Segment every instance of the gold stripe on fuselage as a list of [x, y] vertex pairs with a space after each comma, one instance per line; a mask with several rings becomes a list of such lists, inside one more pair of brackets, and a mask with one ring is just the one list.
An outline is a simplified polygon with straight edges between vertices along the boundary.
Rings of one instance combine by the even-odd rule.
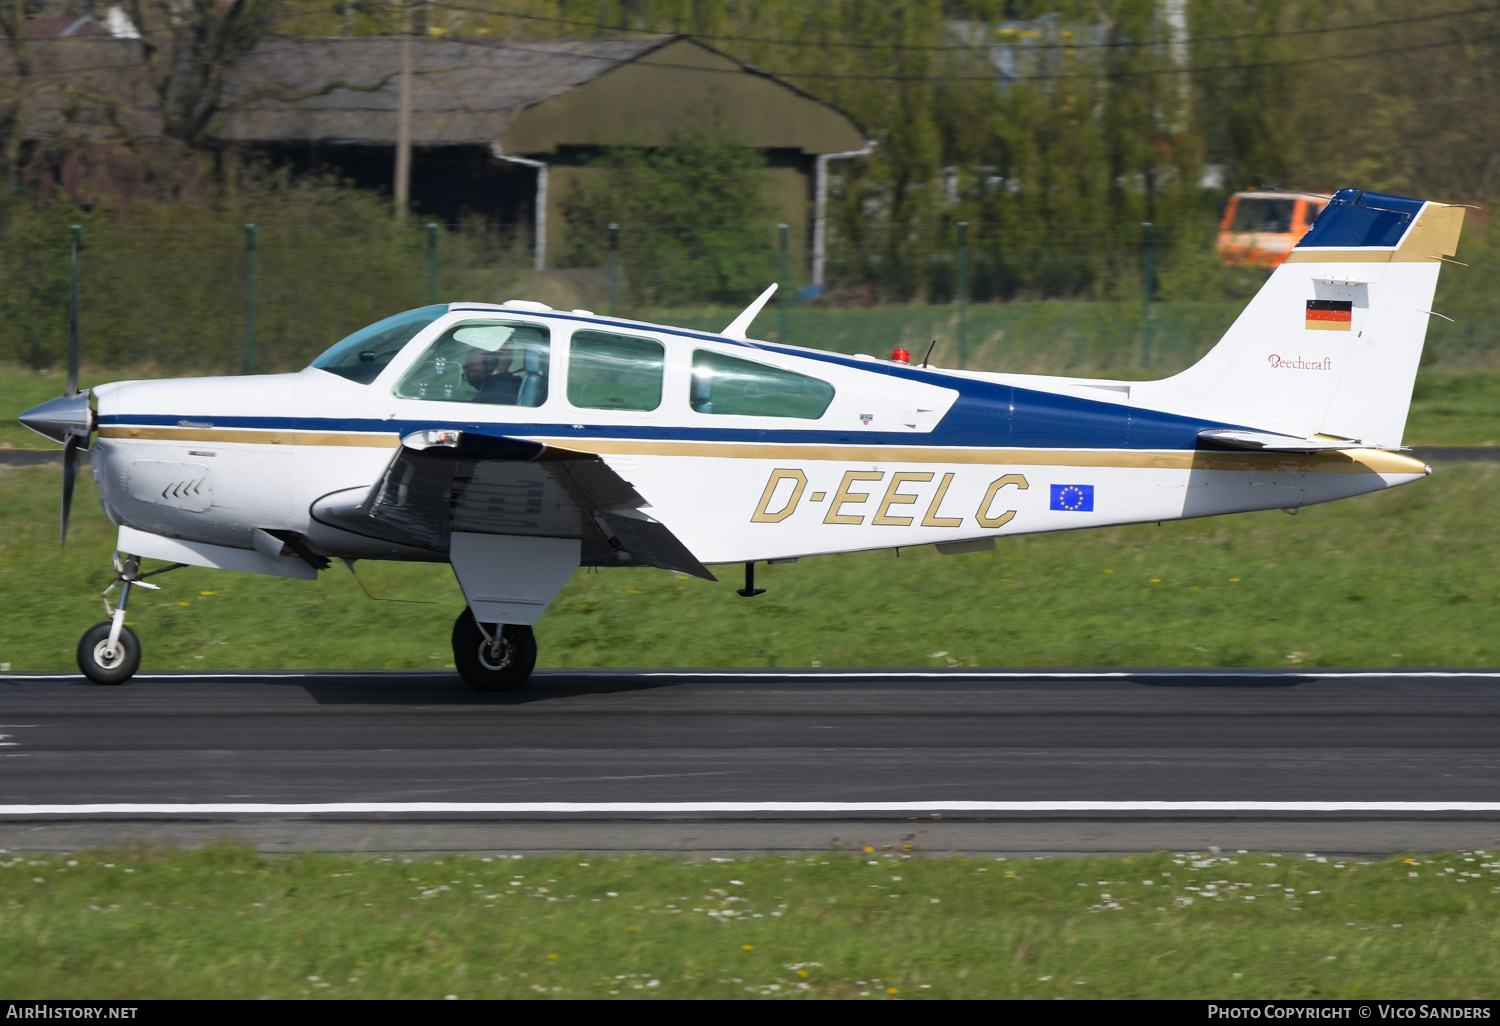
[[[1212, 471], [1425, 474], [1427, 466], [1418, 459], [1385, 450], [1355, 448], [1311, 453], [1243, 452], [1191, 450], [1058, 449], [829, 445], [695, 441], [659, 441], [626, 439], [519, 436], [561, 450], [587, 455], [679, 456], [709, 458], [793, 460], [880, 464], [954, 464]], [[100, 438], [183, 441], [199, 443], [233, 443], [396, 448], [401, 444], [397, 433], [110, 426], [99, 429]]]
[[400, 436], [394, 433], [349, 432], [315, 432], [291, 430], [110, 426], [99, 428], [98, 435], [102, 438], [185, 441], [208, 443], [232, 443], [395, 448], [400, 445]]
[[[1356, 448], [1307, 453], [1170, 450], [963, 448], [720, 443], [716, 442], [665, 442], [622, 439], [589, 439], [588, 449], [600, 455], [660, 455], [726, 458], [824, 461], [879, 464], [965, 464], [1022, 466], [1055, 466], [1178, 470], [1417, 474], [1426, 474], [1426, 464], [1414, 458], [1384, 450]], [[527, 436], [531, 440], [551, 445], [558, 442], [576, 450], [582, 440]]]

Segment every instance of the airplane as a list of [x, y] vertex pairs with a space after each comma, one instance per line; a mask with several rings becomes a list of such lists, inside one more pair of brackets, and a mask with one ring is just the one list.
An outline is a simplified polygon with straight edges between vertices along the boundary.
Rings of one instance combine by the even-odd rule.
[[118, 602], [78, 643], [79, 668], [97, 684], [122, 684], [140, 667], [141, 644], [124, 620], [129, 595], [150, 577], [188, 564], [310, 580], [337, 560], [450, 562], [466, 603], [451, 632], [456, 669], [478, 691], [508, 691], [526, 682], [538, 658], [533, 627], [577, 567], [648, 566], [715, 581], [710, 565], [744, 565], [746, 598], [756, 595], [753, 566], [815, 555], [930, 545], [949, 555], [993, 548], [998, 537], [1306, 506], [1416, 482], [1431, 468], [1399, 450], [1441, 263], [1456, 253], [1463, 206], [1342, 189], [1214, 347], [1190, 368], [1156, 381], [1101, 380], [936, 368], [899, 350], [886, 360], [749, 339], [748, 328], [776, 289], [774, 284], [718, 334], [520, 302], [434, 304], [387, 317], [339, 341], [298, 373], [117, 382], [79, 391], [77, 331], [71, 333], [66, 394], [23, 413], [24, 425], [63, 444], [62, 535], [65, 539], [79, 449], [89, 449], [99, 501], [118, 531], [114, 561]]

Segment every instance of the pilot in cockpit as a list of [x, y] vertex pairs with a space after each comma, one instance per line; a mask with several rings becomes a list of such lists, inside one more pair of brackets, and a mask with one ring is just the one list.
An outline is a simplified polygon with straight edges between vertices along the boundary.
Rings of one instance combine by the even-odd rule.
[[[487, 327], [464, 328], [455, 333], [455, 339], [470, 346], [462, 361], [463, 378], [477, 392], [471, 401], [490, 404], [532, 407], [540, 405], [546, 399], [547, 343], [542, 331], [526, 326], [496, 329]], [[501, 332], [508, 336], [496, 346], [493, 337]]]

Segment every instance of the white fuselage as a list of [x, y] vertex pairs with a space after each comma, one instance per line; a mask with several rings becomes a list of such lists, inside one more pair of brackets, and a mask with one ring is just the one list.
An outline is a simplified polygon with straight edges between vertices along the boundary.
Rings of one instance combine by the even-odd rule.
[[[447, 553], [357, 535], [316, 523], [309, 510], [324, 496], [375, 486], [408, 433], [436, 427], [475, 427], [598, 456], [649, 501], [649, 516], [664, 525], [703, 563], [726, 563], [882, 548], [974, 542], [1001, 536], [1309, 505], [1407, 483], [1427, 473], [1423, 463], [1393, 452], [1358, 448], [1307, 454], [1205, 450], [1187, 442], [1196, 426], [1177, 414], [1133, 406], [1129, 386], [1092, 387], [1062, 379], [936, 371], [584, 315], [457, 306], [411, 340], [374, 381], [363, 385], [313, 367], [294, 374], [124, 382], [97, 388], [99, 428], [92, 469], [110, 519], [137, 532], [234, 549], [251, 549], [254, 530], [300, 533], [329, 557], [447, 560]], [[492, 318], [499, 313], [543, 326], [551, 332], [551, 389], [539, 406], [523, 407], [400, 397], [393, 387], [438, 334], [465, 320]], [[693, 351], [720, 352], [817, 378], [834, 386], [833, 401], [817, 420], [700, 414], [689, 401]], [[659, 341], [667, 350], [660, 406], [644, 412], [575, 407], [568, 398], [569, 336], [581, 329], [613, 330]], [[555, 535], [559, 527], [542, 524], [532, 534]]]

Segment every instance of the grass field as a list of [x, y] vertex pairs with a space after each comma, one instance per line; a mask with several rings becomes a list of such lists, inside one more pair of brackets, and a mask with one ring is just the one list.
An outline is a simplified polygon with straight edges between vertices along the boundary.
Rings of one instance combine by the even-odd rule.
[[[805, 559], [794, 565], [761, 567], [757, 582], [769, 592], [750, 601], [734, 595], [736, 566], [717, 585], [645, 568], [576, 573], [537, 628], [543, 667], [1222, 665], [1258, 666], [1494, 665], [1500, 657], [1500, 535], [1491, 529], [1500, 499], [1500, 463], [1441, 464], [1429, 479], [1402, 488], [1287, 514], [1280, 511], [1002, 540], [994, 551], [945, 557], [928, 548]], [[463, 601], [446, 565], [360, 564], [359, 575], [373, 600], [341, 565], [308, 582], [192, 568], [161, 577], [161, 592], [136, 593], [129, 616], [144, 643], [146, 669], [309, 668], [433, 668], [450, 666], [449, 631]], [[83, 478], [66, 549], [57, 548], [58, 469], [0, 467], [0, 661], [17, 670], [72, 670], [77, 637], [104, 614], [96, 595], [111, 579], [108, 562], [115, 535]]]
[[45, 857], [0, 855], [0, 992], [11, 998], [426, 998], [583, 997], [1086, 998], [1495, 998], [1500, 990], [1500, 862], [1482, 851], [1366, 862], [1280, 854], [1156, 854], [1131, 858], [1047, 860], [921, 859], [895, 845], [887, 850], [689, 862], [656, 857], [439, 858], [263, 857], [227, 845], [194, 851], [96, 851]]

